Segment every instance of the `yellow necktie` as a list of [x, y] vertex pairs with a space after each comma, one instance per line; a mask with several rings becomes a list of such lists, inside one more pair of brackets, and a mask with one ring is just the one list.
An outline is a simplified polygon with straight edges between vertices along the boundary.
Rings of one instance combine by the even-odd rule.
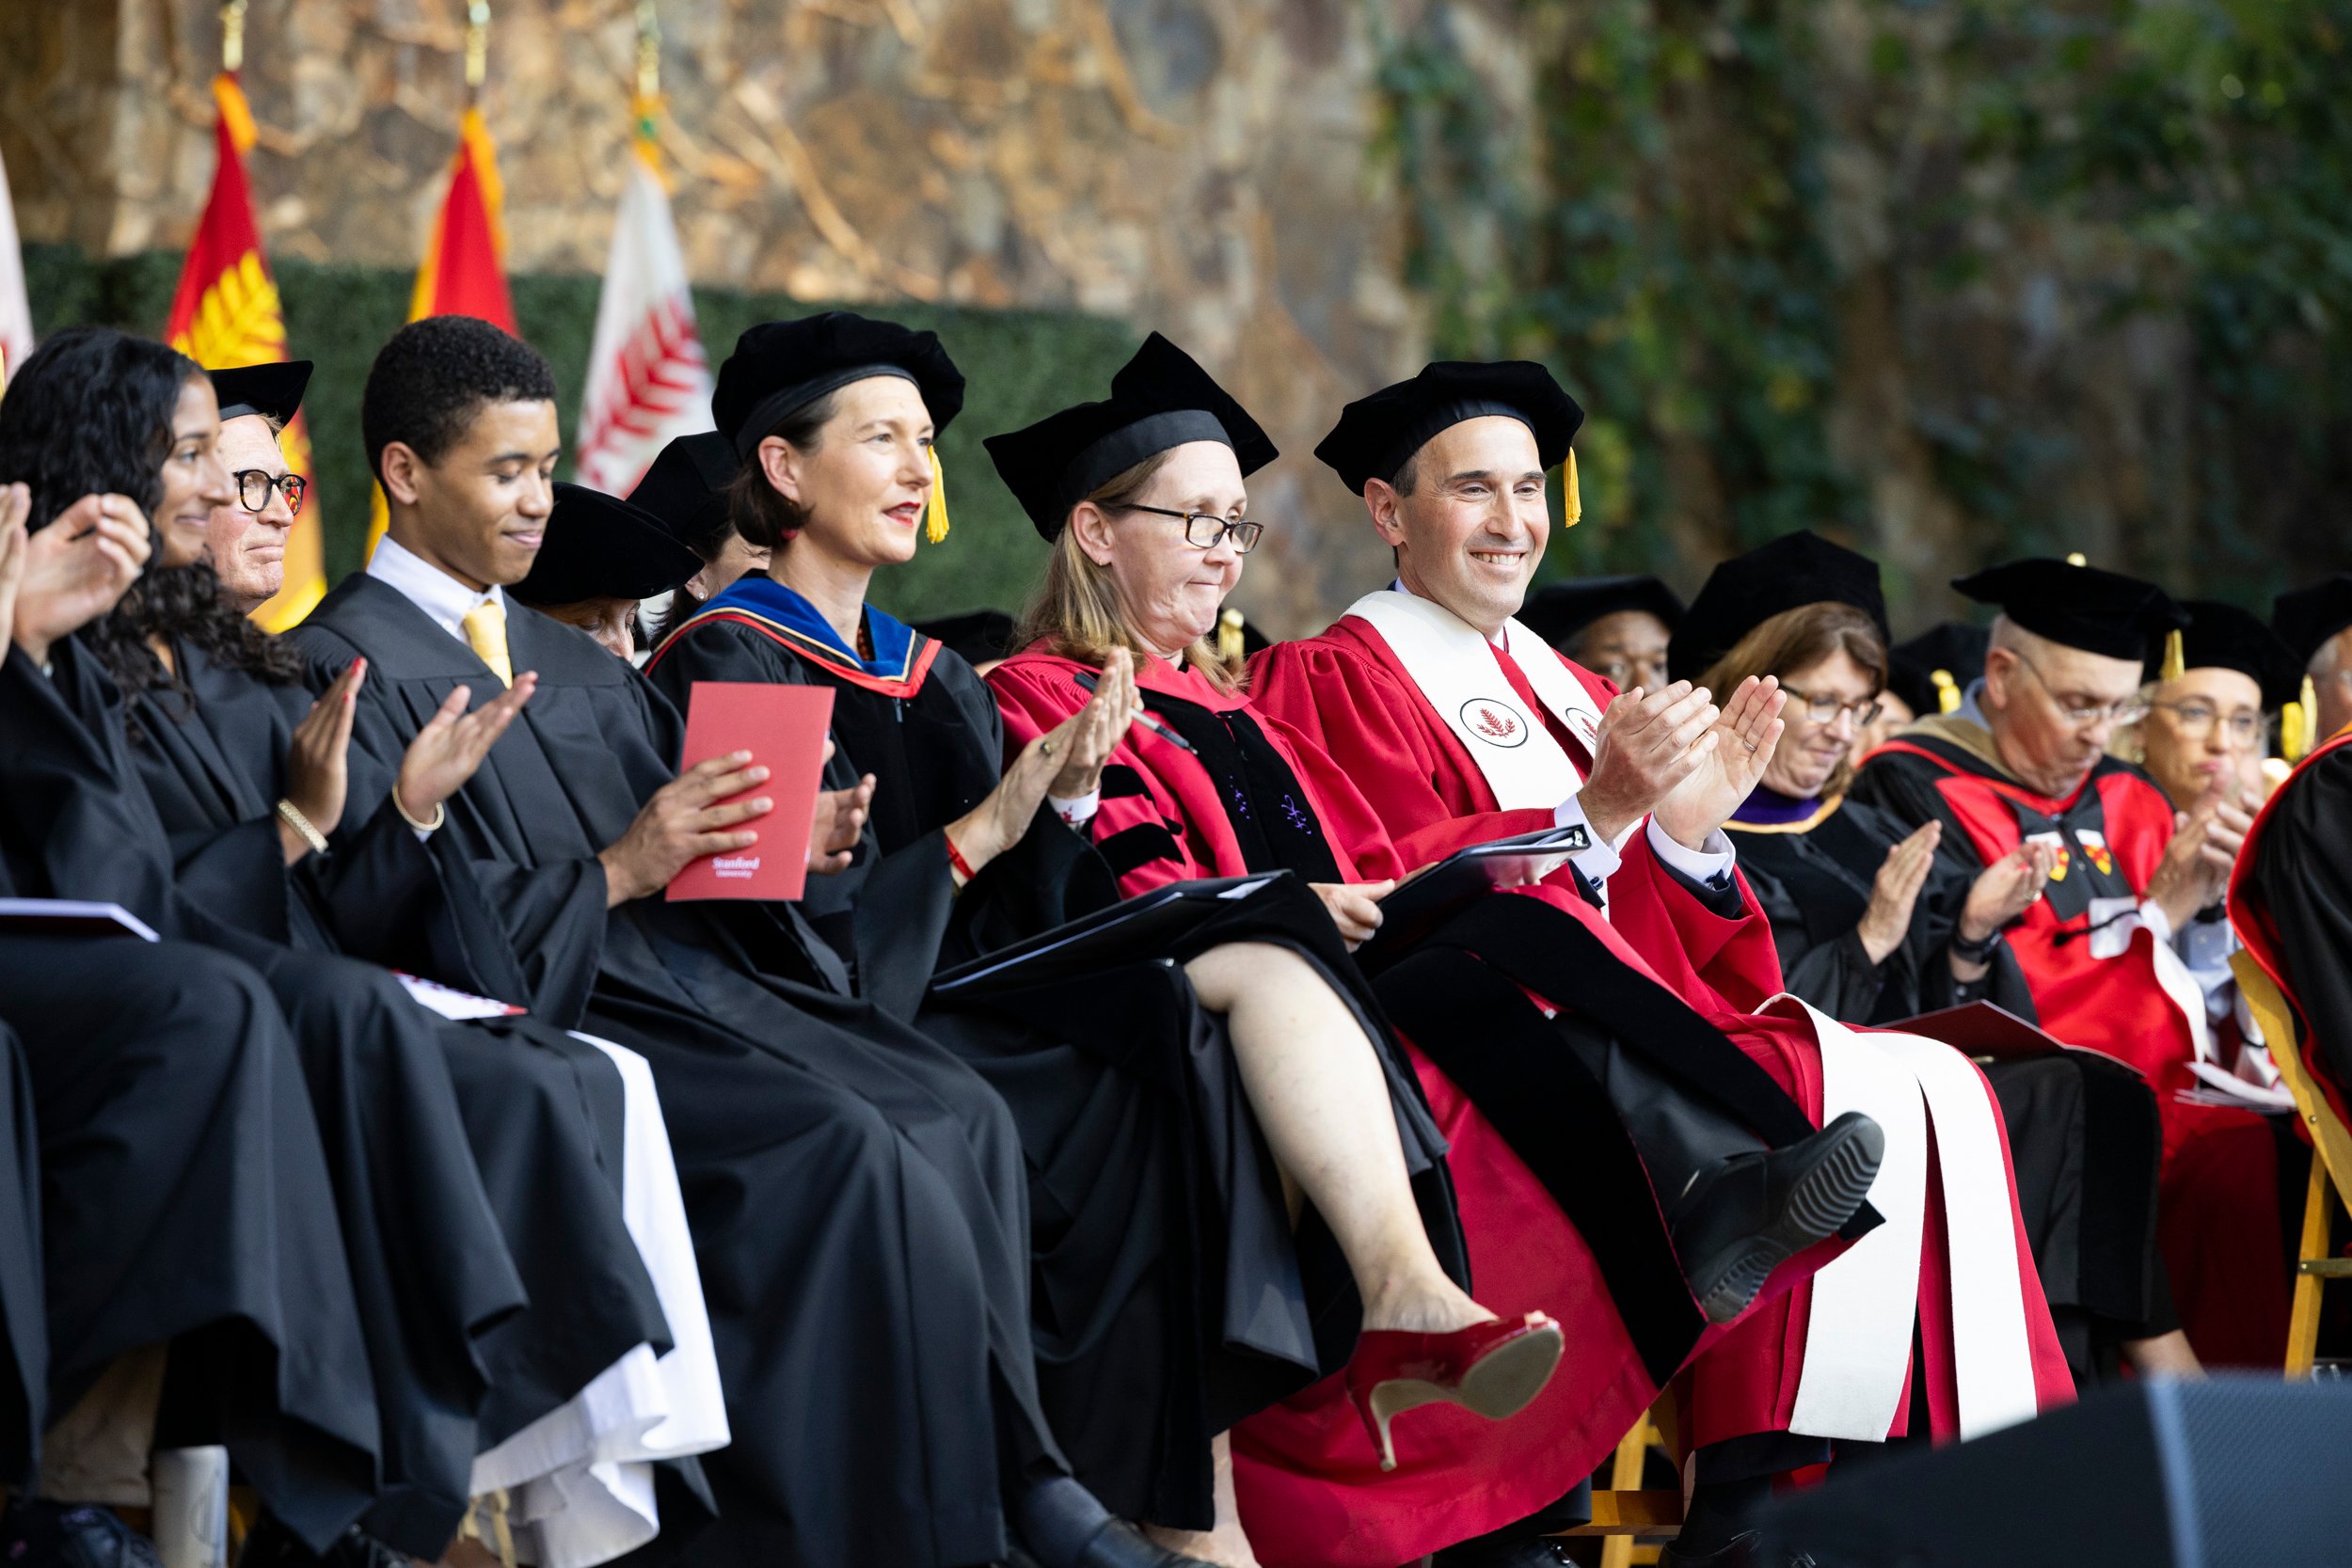
[[469, 646], [504, 686], [511, 687], [513, 674], [509, 655], [502, 607], [496, 599], [477, 605], [463, 617], [461, 626]]

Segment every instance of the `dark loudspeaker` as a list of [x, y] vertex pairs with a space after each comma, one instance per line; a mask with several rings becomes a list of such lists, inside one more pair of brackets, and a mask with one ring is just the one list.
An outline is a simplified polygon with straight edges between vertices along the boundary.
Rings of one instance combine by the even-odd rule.
[[1763, 1517], [1768, 1562], [1845, 1568], [2306, 1568], [2352, 1563], [2352, 1386], [2281, 1382], [2276, 1377], [2241, 1374], [2201, 1382], [2156, 1382], [2104, 1390], [2080, 1403], [1971, 1442], [1879, 1463], [1776, 1501]]

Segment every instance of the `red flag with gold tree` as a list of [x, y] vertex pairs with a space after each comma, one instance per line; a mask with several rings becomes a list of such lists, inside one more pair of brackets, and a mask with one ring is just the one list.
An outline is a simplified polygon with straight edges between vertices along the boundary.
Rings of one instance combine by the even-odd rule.
[[[235, 73], [233, 38], [230, 68], [215, 77], [217, 164], [211, 194], [187, 254], [165, 334], [173, 347], [212, 371], [284, 361], [288, 345], [280, 297], [262, 252], [243, 160], [256, 139], [255, 124]], [[286, 546], [281, 591], [252, 613], [271, 631], [284, 631], [301, 621], [326, 592], [320, 512], [314, 483], [308, 502], [296, 517]], [[311, 451], [305, 422], [299, 413], [280, 435], [281, 449], [291, 471], [311, 479]]]

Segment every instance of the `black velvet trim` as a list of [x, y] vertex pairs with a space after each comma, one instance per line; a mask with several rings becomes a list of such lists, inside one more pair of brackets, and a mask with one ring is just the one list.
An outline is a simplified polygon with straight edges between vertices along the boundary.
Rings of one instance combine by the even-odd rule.
[[1184, 409], [1155, 412], [1102, 436], [1074, 455], [1066, 467], [1055, 493], [1054, 515], [1064, 518], [1076, 503], [1136, 464], [1176, 446], [1197, 441], [1214, 441], [1232, 447], [1234, 440], [1216, 415], [1205, 410]]
[[1096, 848], [1116, 877], [1122, 878], [1142, 865], [1160, 860], [1182, 860], [1183, 852], [1174, 835], [1164, 826], [1154, 823], [1144, 823], [1124, 830], [1098, 843]]
[[[1611, 953], [1598, 936], [1573, 916], [1533, 898], [1500, 894], [1478, 901], [1428, 940], [1430, 945], [1457, 946], [1473, 953], [1519, 984], [1576, 1011], [1605, 1033], [1642, 1053], [1692, 1094], [1724, 1107], [1775, 1148], [1798, 1143], [1816, 1131], [1809, 1117], [1764, 1069], [1667, 990]], [[1855, 1240], [1883, 1222], [1867, 1202], [1838, 1234]], [[1573, 998], [1561, 997], [1563, 974], [1575, 976]]]
[[2078, 1228], [2078, 1300], [2091, 1313], [2122, 1323], [2145, 1323], [2154, 1316], [2153, 1302], [2162, 1286], [2154, 1276], [2164, 1267], [2157, 1246], [2157, 1178], [2161, 1155], [2161, 1132], [2155, 1095], [2138, 1072], [2083, 1053], [2078, 1053], [2084, 1098], [2081, 1219]]
[[1530, 1168], [1590, 1245], [1622, 1321], [1653, 1382], [1661, 1386], [1676, 1373], [1706, 1325], [1677, 1259], [1644, 1164], [1604, 1091], [1518, 985], [1459, 948], [1426, 948], [1382, 974], [1375, 989], [1393, 1022], [1467, 1096]]
[[1139, 772], [1126, 764], [1106, 764], [1102, 770], [1099, 788], [1101, 799], [1107, 800], [1141, 796], [1149, 792]]

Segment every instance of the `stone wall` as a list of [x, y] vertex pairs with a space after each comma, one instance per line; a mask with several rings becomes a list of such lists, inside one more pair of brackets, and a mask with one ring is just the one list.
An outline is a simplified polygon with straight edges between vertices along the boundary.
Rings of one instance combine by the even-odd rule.
[[[1422, 328], [1398, 279], [1397, 198], [1376, 162], [1373, 45], [1353, 0], [660, 0], [664, 127], [683, 241], [697, 281], [816, 299], [911, 300], [1089, 311], [1167, 331], [1230, 382], [1290, 454], [1253, 485], [1253, 512], [1277, 526], [1252, 564], [1243, 601], [1271, 627], [1297, 630], [1377, 579], [1385, 564], [1354, 500], [1307, 453], [1344, 400], [1419, 365]], [[463, 103], [464, 0], [251, 0], [245, 80], [262, 135], [249, 165], [265, 241], [275, 255], [379, 265], [413, 265], [434, 210]], [[211, 176], [209, 75], [218, 60], [219, 28], [212, 0], [78, 0], [72, 5], [0, 7], [0, 138], [25, 237], [111, 254], [185, 244]], [[631, 0], [496, 0], [485, 111], [501, 149], [512, 269], [591, 273], [600, 269], [622, 171], [636, 45]]]

